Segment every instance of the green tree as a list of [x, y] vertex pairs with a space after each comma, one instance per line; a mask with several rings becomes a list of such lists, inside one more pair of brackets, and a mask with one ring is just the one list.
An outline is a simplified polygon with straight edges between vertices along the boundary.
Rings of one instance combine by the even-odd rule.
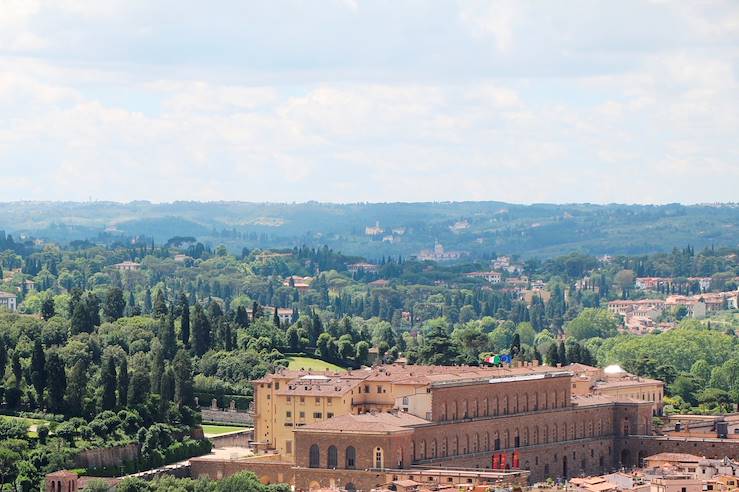
[[87, 383], [87, 373], [84, 361], [78, 360], [70, 371], [70, 375], [66, 392], [66, 404], [68, 412], [72, 415], [79, 417], [82, 413]]
[[168, 309], [164, 294], [163, 289], [158, 289], [154, 297], [153, 308], [153, 315], [158, 318], [162, 318], [166, 316], [168, 312]]
[[55, 352], [51, 352], [46, 363], [46, 368], [48, 375], [48, 401], [49, 409], [55, 413], [62, 413], [64, 410], [64, 399], [67, 388], [67, 382], [64, 363], [59, 355]]
[[356, 350], [355, 361], [360, 364], [364, 364], [367, 362], [369, 351], [369, 344], [365, 341], [361, 341], [356, 344]]
[[164, 361], [165, 360], [161, 344], [158, 339], [154, 339], [149, 353], [151, 370], [150, 375], [150, 386], [152, 392], [158, 394], [160, 390], [161, 377], [163, 373], [165, 364]]
[[569, 361], [567, 357], [565, 345], [563, 341], [560, 341], [558, 348], [558, 363], [562, 365], [562, 366], [570, 364], [569, 363]]
[[205, 314], [200, 304], [196, 304], [194, 308], [192, 323], [192, 347], [196, 356], [201, 356], [210, 349], [211, 337], [211, 330], [210, 323]]
[[459, 355], [449, 337], [444, 326], [436, 325], [431, 328], [431, 331], [424, 336], [423, 341], [419, 347], [418, 352], [419, 361], [425, 364], [432, 365], [452, 365]]
[[47, 375], [45, 353], [40, 339], [35, 339], [31, 362], [31, 380], [37, 395], [37, 400], [41, 408], [43, 405], [43, 400], [44, 390], [47, 384]]
[[108, 357], [107, 363], [103, 369], [102, 378], [102, 384], [101, 407], [104, 410], [111, 410], [115, 408], [116, 404], [116, 395], [117, 377], [115, 361], [113, 357]]
[[167, 366], [162, 375], [160, 383], [160, 415], [165, 416], [170, 403], [174, 401], [176, 388], [176, 379], [174, 371], [170, 365]]
[[336, 343], [332, 336], [328, 333], [324, 332], [318, 338], [316, 345], [316, 355], [317, 355], [325, 360], [332, 361], [336, 359], [337, 351], [336, 347]]
[[549, 347], [545, 359], [547, 364], [554, 367], [559, 363], [558, 347], [556, 343], [552, 343]]
[[179, 302], [180, 306], [179, 307], [181, 315], [181, 321], [180, 338], [185, 348], [190, 348], [190, 310], [189, 303], [187, 297], [184, 292], [180, 294]]
[[127, 358], [123, 357], [121, 361], [120, 366], [118, 373], [117, 387], [118, 399], [118, 406], [122, 408], [126, 406], [128, 401], [129, 381], [129, 374], [128, 369]]
[[681, 397], [686, 402], [693, 406], [697, 405], [697, 393], [700, 389], [699, 383], [693, 375], [688, 373], [681, 373], [669, 387], [670, 393]]
[[129, 406], [133, 406], [143, 404], [146, 402], [151, 390], [151, 376], [145, 366], [140, 366], [134, 365], [134, 369], [132, 371], [128, 394], [128, 402]]
[[176, 403], [181, 406], [190, 406], [193, 402], [193, 369], [190, 356], [186, 351], [181, 349], [177, 353], [173, 362], [173, 367], [175, 379], [175, 391], [174, 398]]
[[111, 322], [123, 317], [124, 312], [126, 305], [123, 294], [123, 291], [117, 287], [112, 287], [107, 291], [103, 305], [103, 314], [106, 320]]
[[619, 319], [613, 314], [606, 309], [592, 308], [585, 308], [576, 318], [566, 324], [565, 329], [565, 336], [573, 338], [578, 341], [596, 337], [607, 338], [614, 336], [618, 333]]
[[21, 458], [20, 454], [4, 446], [0, 446], [0, 491], [4, 489], [4, 485], [7, 483], [9, 484], [15, 481], [18, 471], [18, 467], [17, 465]]
[[160, 338], [162, 349], [162, 354], [166, 360], [172, 360], [177, 351], [177, 345], [175, 329], [174, 313], [171, 310], [167, 317], [161, 321], [160, 328]]
[[41, 306], [41, 315], [44, 321], [47, 321], [55, 315], [55, 305], [53, 297], [48, 294], [44, 299]]

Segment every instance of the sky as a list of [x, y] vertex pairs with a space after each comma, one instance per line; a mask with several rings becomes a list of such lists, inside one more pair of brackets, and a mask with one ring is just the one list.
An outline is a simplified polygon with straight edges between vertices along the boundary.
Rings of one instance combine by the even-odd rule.
[[496, 200], [512, 202], [687, 203], [739, 201], [739, 1], [661, 1], [303, 0], [105, 0], [0, 0], [0, 200], [148, 201], [203, 200], [365, 202], [463, 200]]

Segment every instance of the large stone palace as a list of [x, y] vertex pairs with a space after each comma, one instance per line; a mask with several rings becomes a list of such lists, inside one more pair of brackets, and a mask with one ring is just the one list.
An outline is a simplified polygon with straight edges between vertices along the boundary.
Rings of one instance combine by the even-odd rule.
[[[473, 483], [511, 482], [601, 473], [622, 466], [632, 466], [644, 457], [647, 450], [678, 451], [684, 439], [658, 438], [652, 435], [652, 416], [662, 405], [662, 383], [651, 380], [638, 391], [631, 389], [629, 395], [602, 393], [594, 380], [592, 393], [581, 389], [583, 367], [551, 367], [528, 363], [505, 367], [385, 365], [342, 373], [282, 370], [254, 381], [255, 421], [254, 442], [257, 457], [226, 461], [191, 459], [193, 475], [216, 478], [245, 469], [253, 470], [264, 482], [288, 482], [300, 489], [331, 487], [364, 490], [401, 479]], [[600, 379], [586, 366], [590, 379]], [[633, 387], [633, 378], [623, 383]]]

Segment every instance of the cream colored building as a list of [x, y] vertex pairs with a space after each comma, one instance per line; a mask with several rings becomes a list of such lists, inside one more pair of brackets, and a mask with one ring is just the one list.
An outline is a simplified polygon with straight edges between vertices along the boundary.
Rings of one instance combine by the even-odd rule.
[[625, 398], [653, 402], [653, 415], [661, 415], [663, 406], [664, 386], [662, 381], [636, 376], [627, 372], [615, 365], [609, 366], [603, 369], [582, 364], [572, 364], [566, 367], [575, 374], [572, 380], [572, 394], [579, 396], [590, 394], [602, 395], [617, 398]]

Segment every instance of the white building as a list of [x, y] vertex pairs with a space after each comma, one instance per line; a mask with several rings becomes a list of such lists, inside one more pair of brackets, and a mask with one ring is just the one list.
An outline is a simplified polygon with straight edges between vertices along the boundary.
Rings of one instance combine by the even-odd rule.
[[6, 309], [10, 311], [16, 311], [17, 306], [16, 305], [16, 295], [4, 292], [0, 292], [0, 309]]

